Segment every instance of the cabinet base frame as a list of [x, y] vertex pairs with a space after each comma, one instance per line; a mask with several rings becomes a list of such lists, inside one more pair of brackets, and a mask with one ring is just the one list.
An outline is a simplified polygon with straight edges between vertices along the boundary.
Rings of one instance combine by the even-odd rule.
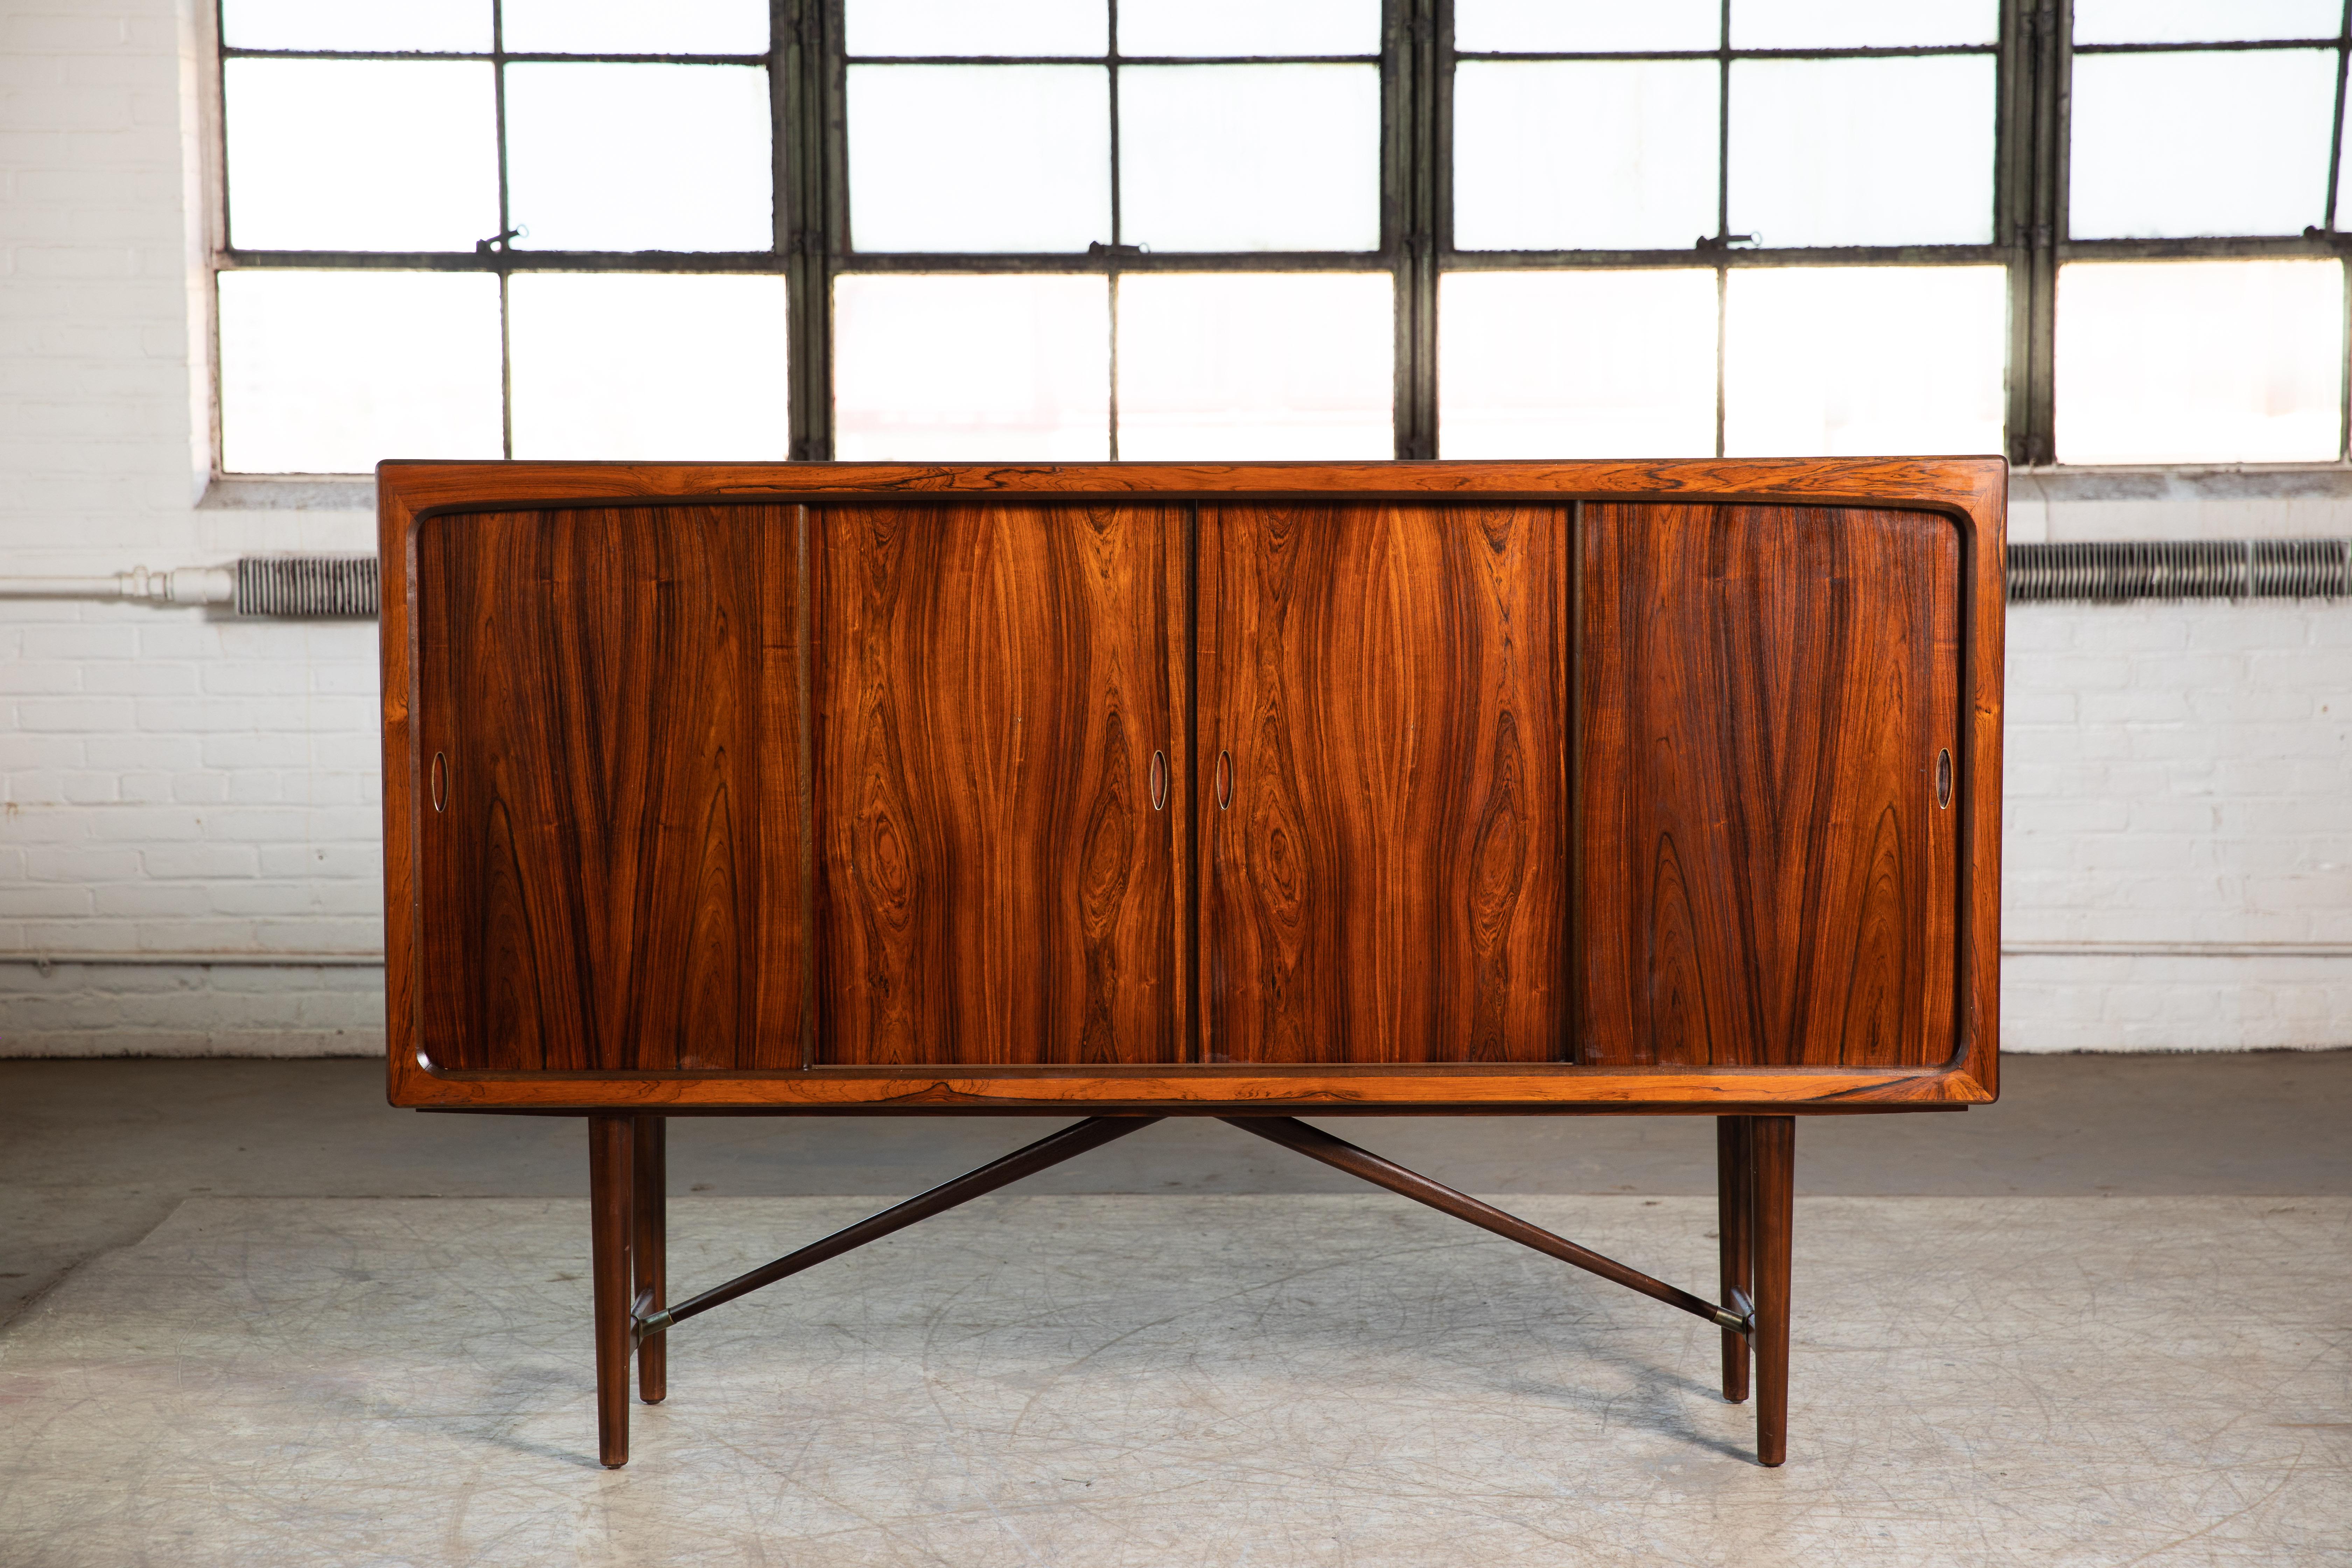
[[[666, 1332], [681, 1321], [1148, 1126], [1159, 1117], [1096, 1117], [1083, 1121], [673, 1306], [664, 1306], [667, 1184], [662, 1117], [597, 1114], [588, 1117], [600, 1460], [608, 1468], [626, 1465], [628, 1455], [628, 1361], [635, 1352], [645, 1401], [656, 1404], [667, 1394]], [[1720, 1243], [1725, 1306], [1705, 1300], [1291, 1117], [1231, 1117], [1226, 1123], [1714, 1323], [1724, 1331], [1726, 1399], [1745, 1400], [1751, 1355], [1756, 1368], [1759, 1462], [1774, 1467], [1785, 1461], [1790, 1239], [1792, 1216], [1793, 1116], [1727, 1116], [1718, 1119]]]

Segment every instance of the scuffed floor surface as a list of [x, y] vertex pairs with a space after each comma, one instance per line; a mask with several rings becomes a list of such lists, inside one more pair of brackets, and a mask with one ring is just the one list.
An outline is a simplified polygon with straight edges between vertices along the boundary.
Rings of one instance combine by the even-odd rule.
[[[593, 1463], [584, 1203], [520, 1200], [192, 1200], [139, 1245], [90, 1262], [0, 1337], [0, 1563], [13, 1565], [511, 1563], [1238, 1565], [1242, 1564], [2346, 1563], [2352, 1549], [2352, 1199], [1822, 1199], [1799, 1205], [1790, 1463], [1772, 1472], [1752, 1463], [1752, 1415], [1717, 1396], [1717, 1333], [1696, 1321], [1388, 1196], [993, 1197], [678, 1328], [667, 1405], [635, 1408], [635, 1462], [614, 1473]], [[1519, 1212], [1632, 1263], [1702, 1289], [1713, 1279], [1712, 1203], [1691, 1199], [1517, 1197]], [[698, 1289], [872, 1209], [864, 1200], [748, 1197], [674, 1204], [672, 1281]]]

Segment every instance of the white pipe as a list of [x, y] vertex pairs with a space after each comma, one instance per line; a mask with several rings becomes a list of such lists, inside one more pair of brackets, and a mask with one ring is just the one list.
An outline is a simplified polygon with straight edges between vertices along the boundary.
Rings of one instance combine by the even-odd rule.
[[107, 576], [65, 577], [0, 577], [0, 598], [27, 598], [116, 599], [187, 605], [225, 605], [236, 602], [236, 574], [226, 567], [198, 567], [153, 572], [141, 566]]

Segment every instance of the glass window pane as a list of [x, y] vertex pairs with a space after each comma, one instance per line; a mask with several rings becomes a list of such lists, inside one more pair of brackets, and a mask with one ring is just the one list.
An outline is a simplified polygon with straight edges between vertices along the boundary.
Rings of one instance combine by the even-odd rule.
[[517, 246], [545, 249], [674, 250], [768, 250], [773, 243], [768, 79], [764, 68], [653, 64], [539, 64], [507, 67], [507, 115], [510, 219], [530, 231]]
[[1099, 67], [852, 67], [847, 73], [848, 155], [853, 247], [869, 252], [1069, 252], [1110, 240], [1108, 71]]
[[231, 244], [246, 249], [464, 250], [499, 231], [493, 68], [487, 63], [232, 58], [225, 62], [225, 124]]
[[1440, 425], [1442, 456], [1450, 458], [1667, 458], [1714, 455], [1717, 292], [1713, 270], [1660, 270], [1451, 273], [1441, 283]]
[[2200, 42], [2271, 39], [2312, 39], [2336, 37], [2341, 22], [2341, 0], [2074, 0], [2073, 39], [2077, 43]]
[[1635, 5], [1621, 0], [1455, 0], [1454, 41], [1456, 51], [1592, 52], [1619, 50], [1669, 51], [1716, 49], [1720, 40], [1721, 0], [1649, 0]]
[[1125, 276], [1118, 289], [1119, 452], [1121, 459], [1195, 460], [1383, 458], [1393, 456], [1391, 279], [1385, 274], [1157, 274]]
[[1099, 276], [848, 276], [838, 278], [835, 287], [835, 415], [836, 456], [845, 460], [1004, 461], [1103, 460], [1109, 455], [1109, 284]]
[[1074, 56], [1097, 58], [1106, 55], [1109, 33], [1106, 0], [845, 0], [845, 48], [850, 56]]
[[1118, 21], [1120, 51], [1127, 56], [1203, 56], [1378, 55], [1381, 46], [1381, 0], [1286, 0], [1278, 5], [1261, 0], [1120, 0]]
[[377, 51], [489, 52], [493, 43], [490, 0], [224, 0], [221, 16], [223, 43], [240, 48]]
[[2080, 56], [2073, 66], [2070, 233], [2075, 238], [2295, 234], [2324, 217], [2336, 76], [2333, 50], [2261, 50]]
[[1717, 228], [1718, 68], [1714, 60], [1601, 62], [1463, 62], [1456, 69], [1454, 162], [1454, 238], [1457, 249], [1685, 248]]
[[1995, 67], [1993, 58], [1960, 56], [1831, 60], [1743, 60], [1732, 65], [1728, 225], [1733, 232], [1754, 234], [1768, 247], [1990, 242], [1994, 171]]
[[497, 458], [501, 453], [498, 284], [488, 275], [273, 270], [225, 271], [218, 279], [223, 467], [230, 472], [359, 473], [387, 458]]
[[524, 273], [509, 281], [508, 324], [513, 453], [519, 458], [701, 460], [783, 458], [790, 449], [786, 393], [787, 292], [782, 277]]
[[533, 53], [648, 54], [763, 54], [769, 47], [769, 10], [767, 0], [666, 0], [648, 5], [641, 0], [502, 0], [502, 38], [508, 51]]
[[1120, 72], [1122, 241], [1160, 251], [1373, 250], [1379, 244], [1380, 82], [1377, 66], [1317, 64], [1132, 68]]
[[1731, 42], [1733, 48], [1833, 48], [1993, 44], [1998, 38], [2000, 0], [1736, 0], [1732, 6]]
[[2003, 451], [2006, 273], [1999, 267], [1871, 268], [1736, 268], [1728, 274], [1725, 332], [1725, 452], [1730, 457], [1999, 454]]
[[2054, 366], [2058, 458], [2066, 463], [2326, 461], [2338, 458], [2343, 369], [2342, 266], [2335, 259], [2069, 264], [2059, 272]]

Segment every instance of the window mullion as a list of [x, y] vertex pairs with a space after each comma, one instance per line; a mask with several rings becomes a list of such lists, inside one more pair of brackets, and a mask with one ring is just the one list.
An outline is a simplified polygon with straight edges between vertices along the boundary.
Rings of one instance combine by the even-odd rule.
[[1714, 408], [1714, 456], [1722, 458], [1726, 451], [1727, 339], [1727, 293], [1729, 237], [1728, 209], [1728, 164], [1730, 147], [1730, 34], [1732, 0], [1722, 0], [1718, 20], [1717, 58], [1717, 222], [1713, 249], [1716, 253], [1716, 337]]
[[2323, 231], [2333, 234], [2336, 227], [2337, 195], [2341, 175], [2346, 109], [2347, 64], [2352, 64], [2352, 0], [2347, 0], [2339, 27], [2336, 51], [2338, 56], [2327, 182], [2324, 204]]
[[1105, 261], [1107, 299], [1106, 329], [1108, 335], [1106, 360], [1108, 382], [1106, 404], [1108, 457], [1115, 462], [1119, 457], [1118, 340], [1119, 336], [1119, 268], [1123, 234], [1119, 46], [1118, 0], [1107, 0], [1107, 87], [1109, 121], [1108, 140], [1110, 231]]
[[832, 284], [844, 238], [838, 220], [838, 183], [845, 164], [841, 109], [840, 7], [837, 0], [771, 0], [777, 237], [788, 280], [789, 456], [794, 460], [829, 460], [834, 453]]
[[502, 457], [510, 460], [514, 457], [509, 289], [510, 278], [503, 258], [509, 247], [512, 230], [509, 185], [509, 163], [506, 130], [505, 56], [503, 35], [503, 0], [492, 0], [492, 56], [498, 195], [498, 233], [490, 247], [500, 258], [498, 265]]
[[2003, 135], [2016, 144], [2004, 170], [2014, 181], [2010, 209], [2015, 226], [2006, 240], [2016, 247], [2011, 271], [2011, 378], [2008, 439], [2011, 461], [2023, 467], [2054, 462], [2054, 342], [2057, 248], [2065, 233], [2068, 119], [2066, 108], [2071, 6], [2066, 0], [2011, 0], [2015, 14], [2006, 30], [2016, 86], [2005, 93]]
[[1383, 16], [1381, 236], [1394, 276], [1393, 421], [1397, 458], [1431, 458], [1438, 452], [1437, 331], [1438, 250], [1449, 180], [1451, 0], [1387, 0]]

